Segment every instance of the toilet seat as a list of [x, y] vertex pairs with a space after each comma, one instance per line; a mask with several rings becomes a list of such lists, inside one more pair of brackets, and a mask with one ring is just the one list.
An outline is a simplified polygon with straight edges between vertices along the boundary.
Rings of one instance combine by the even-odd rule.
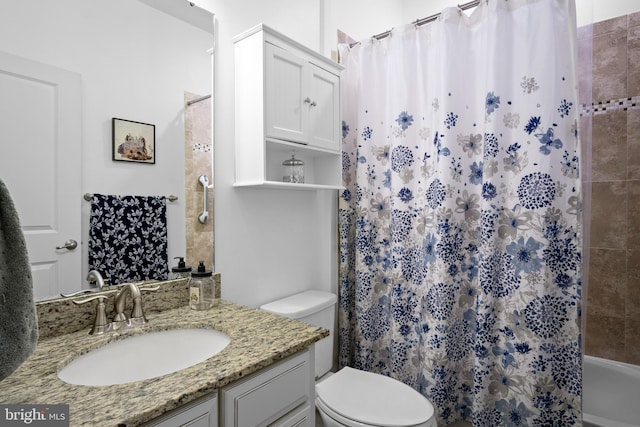
[[426, 398], [412, 388], [401, 382], [386, 376], [345, 367], [324, 381], [316, 385], [317, 397], [316, 401], [318, 408], [341, 423], [348, 426], [369, 426], [402, 427], [435, 425], [434, 408]]

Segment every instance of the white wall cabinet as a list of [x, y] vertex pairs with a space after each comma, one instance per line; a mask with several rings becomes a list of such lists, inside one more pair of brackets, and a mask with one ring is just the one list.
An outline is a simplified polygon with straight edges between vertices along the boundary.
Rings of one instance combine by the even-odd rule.
[[232, 384], [220, 390], [220, 427], [303, 426], [313, 427], [315, 422], [314, 348], [313, 344], [311, 347]]
[[[261, 186], [297, 189], [342, 189], [341, 175], [340, 70], [341, 66], [264, 25], [259, 25], [235, 37], [235, 114], [236, 186]], [[304, 184], [283, 182], [282, 162], [293, 155], [304, 162]]]

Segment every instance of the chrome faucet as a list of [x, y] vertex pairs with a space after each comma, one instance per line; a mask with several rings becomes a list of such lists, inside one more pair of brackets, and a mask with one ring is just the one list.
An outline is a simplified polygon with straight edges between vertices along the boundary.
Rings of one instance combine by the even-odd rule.
[[[80, 305], [97, 299], [96, 314], [93, 327], [89, 334], [102, 334], [122, 329], [146, 324], [148, 321], [142, 309], [142, 291], [157, 291], [161, 286], [150, 286], [142, 287], [143, 282], [123, 284], [120, 290], [116, 293], [114, 302], [115, 314], [112, 322], [107, 323], [106, 318], [105, 299], [115, 291], [110, 291], [83, 299], [74, 300], [73, 303]], [[127, 295], [131, 295], [133, 306], [130, 318], [124, 312], [126, 304]]]
[[141, 292], [136, 283], [127, 283], [117, 294], [115, 298], [115, 315], [113, 321], [118, 322], [126, 321], [127, 317], [124, 312], [127, 294], [130, 294], [133, 302], [133, 307], [131, 315], [131, 319], [141, 319], [142, 324], [146, 323], [147, 319], [144, 315], [141, 304]]
[[[123, 287], [116, 295], [114, 304], [115, 308], [115, 315], [113, 321], [115, 329], [118, 329], [117, 325], [123, 324], [120, 322], [125, 322], [129, 326], [146, 324], [148, 321], [143, 311], [142, 304], [142, 298], [141, 291], [154, 291], [159, 289], [159, 286], [151, 287], [140, 287], [145, 282], [139, 282], [137, 283], [126, 283]], [[133, 302], [133, 307], [129, 319], [124, 312], [127, 294], [129, 294]]]
[[98, 290], [101, 290], [104, 286], [105, 285], [104, 280], [100, 272], [96, 270], [90, 270], [88, 274], [86, 280], [91, 283], [96, 283]]

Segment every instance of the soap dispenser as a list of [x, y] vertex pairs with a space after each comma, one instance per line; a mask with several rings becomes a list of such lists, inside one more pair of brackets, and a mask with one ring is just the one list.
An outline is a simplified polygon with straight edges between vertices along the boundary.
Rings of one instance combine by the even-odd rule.
[[185, 265], [184, 257], [176, 257], [173, 259], [179, 259], [177, 266], [172, 267], [171, 272], [169, 275], [169, 280], [173, 280], [177, 279], [188, 278], [191, 276], [192, 268]]
[[200, 261], [196, 271], [192, 271], [189, 283], [189, 303], [191, 308], [195, 310], [207, 310], [213, 306], [215, 293], [214, 290], [215, 285], [212, 276], [212, 271], [207, 271], [203, 261]]

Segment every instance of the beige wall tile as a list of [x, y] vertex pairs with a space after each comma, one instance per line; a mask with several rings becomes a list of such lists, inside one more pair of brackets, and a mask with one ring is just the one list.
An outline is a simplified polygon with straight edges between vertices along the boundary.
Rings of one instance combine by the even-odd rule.
[[621, 16], [597, 22], [593, 24], [593, 35], [595, 36], [623, 30], [627, 30], [628, 16], [626, 15]]
[[627, 319], [625, 326], [625, 353], [623, 361], [629, 363], [636, 365], [640, 365], [640, 319]]
[[628, 89], [627, 96], [631, 97], [640, 96], [640, 25], [632, 27], [628, 29], [627, 55], [628, 57], [627, 72], [627, 83]]
[[626, 96], [627, 92], [627, 32], [625, 27], [625, 30], [594, 36], [593, 43], [593, 101], [597, 103], [614, 99], [618, 99]]
[[592, 187], [591, 228], [591, 247], [595, 248], [626, 249], [626, 237], [628, 232], [627, 219], [627, 185], [626, 181], [614, 181], [612, 182], [593, 182]]
[[605, 316], [594, 315], [587, 313], [587, 338], [585, 344], [585, 350], [587, 354], [608, 359], [621, 360], [624, 358], [625, 348], [625, 320], [622, 318], [616, 318]]
[[[608, 111], [592, 116], [592, 177], [591, 232], [585, 348], [587, 354], [640, 365], [640, 111], [631, 105], [625, 110], [612, 110], [610, 105], [606, 105]], [[640, 96], [640, 12], [593, 24], [593, 103]], [[588, 38], [588, 28], [580, 32], [583, 38]], [[581, 119], [581, 131], [585, 132], [585, 121]], [[588, 60], [582, 74], [588, 75]], [[584, 51], [589, 40], [581, 40]], [[582, 81], [581, 87], [588, 87], [588, 82]]]
[[628, 110], [627, 115], [627, 179], [640, 179], [640, 109]]
[[626, 179], [627, 175], [627, 112], [623, 110], [613, 110], [605, 113], [593, 116], [592, 133], [592, 177], [593, 181], [600, 181], [619, 180]]
[[[186, 218], [185, 223], [187, 240], [186, 245], [187, 250], [185, 261], [195, 268], [202, 259], [208, 269], [213, 269], [213, 247], [214, 233], [213, 206], [214, 192], [213, 188], [208, 188], [208, 207], [209, 217], [205, 225], [199, 222], [198, 217], [203, 210], [204, 189], [198, 178], [202, 175], [206, 175], [213, 186], [213, 154], [211, 116], [212, 103], [211, 98], [191, 105], [185, 109], [185, 199]], [[185, 93], [185, 101], [200, 97], [195, 94]]]
[[627, 248], [630, 249], [640, 249], [640, 181], [632, 180], [628, 182], [628, 219]]
[[[627, 297], [625, 301], [625, 314], [628, 319], [640, 321], [640, 250], [627, 250]], [[637, 338], [639, 349], [640, 347], [640, 334]]]
[[640, 12], [636, 12], [629, 15], [628, 16], [628, 28], [631, 28], [635, 26], [640, 26]]
[[625, 314], [624, 308], [625, 304], [627, 284], [626, 263], [626, 250], [616, 249], [591, 249], [590, 255], [589, 276], [588, 303], [589, 315], [595, 315], [613, 317], [624, 318]]

